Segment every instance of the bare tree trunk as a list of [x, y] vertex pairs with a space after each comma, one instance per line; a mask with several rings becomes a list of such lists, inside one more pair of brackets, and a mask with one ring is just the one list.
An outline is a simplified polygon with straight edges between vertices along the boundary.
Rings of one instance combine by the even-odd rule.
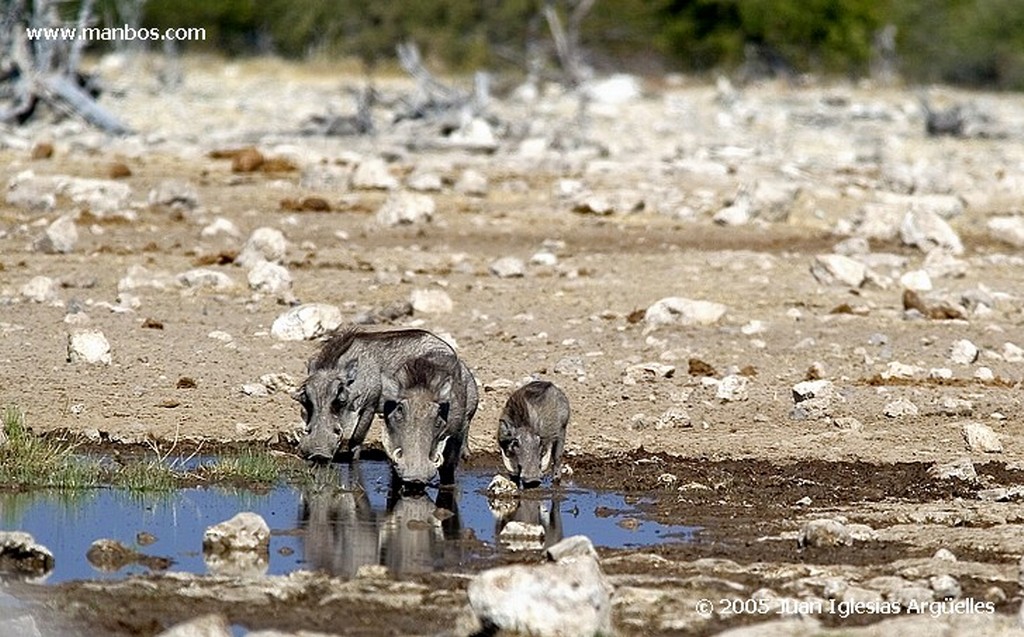
[[[113, 134], [125, 134], [130, 130], [114, 116], [96, 102], [92, 96], [82, 89], [81, 75], [78, 69], [86, 39], [65, 40], [41, 38], [29, 41], [26, 27], [64, 29], [55, 6], [58, 0], [33, 0], [30, 11], [27, 0], [15, 0], [7, 6], [0, 35], [0, 83], [11, 83], [11, 88], [0, 93], [0, 99], [7, 97], [12, 105], [0, 111], [0, 122], [23, 123], [33, 116], [39, 102], [47, 102], [58, 110], [79, 115], [89, 123]], [[91, 25], [94, 0], [82, 0], [75, 28], [79, 30]]]
[[590, 78], [591, 71], [583, 59], [580, 43], [580, 31], [583, 21], [594, 5], [597, 0], [579, 0], [569, 15], [568, 29], [564, 28], [555, 5], [555, 0], [545, 0], [543, 13], [551, 32], [559, 62], [566, 76], [567, 82], [575, 87]]

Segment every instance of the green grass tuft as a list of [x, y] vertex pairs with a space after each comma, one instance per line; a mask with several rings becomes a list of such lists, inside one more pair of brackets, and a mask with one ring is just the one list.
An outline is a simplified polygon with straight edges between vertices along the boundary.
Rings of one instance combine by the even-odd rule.
[[214, 463], [204, 467], [210, 479], [216, 481], [237, 481], [267, 483], [274, 483], [282, 478], [282, 462], [270, 453], [262, 450], [245, 450], [240, 454], [219, 459]]
[[159, 458], [151, 460], [138, 460], [129, 462], [116, 470], [111, 476], [111, 485], [131, 491], [142, 492], [165, 492], [172, 491], [178, 487], [182, 475]]
[[97, 464], [75, 456], [75, 444], [47, 440], [32, 435], [26, 426], [23, 411], [9, 405], [4, 411], [2, 421], [3, 431], [7, 439], [6, 444], [0, 445], [0, 486], [25, 487], [45, 487], [63, 489], [77, 489], [93, 487], [98, 484], [100, 471]]

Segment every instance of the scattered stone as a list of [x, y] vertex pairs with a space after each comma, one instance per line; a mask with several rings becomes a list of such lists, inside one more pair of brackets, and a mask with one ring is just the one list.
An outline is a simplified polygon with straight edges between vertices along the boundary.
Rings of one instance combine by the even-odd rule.
[[871, 251], [868, 239], [860, 236], [848, 238], [836, 244], [833, 248], [833, 252], [836, 254], [849, 257], [867, 255]]
[[822, 379], [823, 380], [803, 381], [792, 386], [792, 395], [795, 407], [790, 413], [790, 418], [794, 420], [804, 420], [817, 419], [829, 416], [833, 402], [838, 396], [831, 381]]
[[940, 548], [933, 554], [932, 558], [938, 561], [954, 563], [958, 561], [956, 557], [950, 550], [944, 548]]
[[848, 528], [842, 523], [833, 519], [818, 519], [806, 523], [800, 532], [798, 539], [799, 548], [810, 547], [818, 548], [827, 547], [847, 546], [852, 544], [854, 540]]
[[905, 289], [903, 296], [903, 304], [908, 316], [912, 314], [911, 310], [916, 311], [921, 316], [935, 320], [964, 319], [966, 315], [965, 309], [945, 302], [931, 305], [925, 303], [918, 293], [909, 289]]
[[945, 480], [954, 479], [966, 482], [976, 482], [978, 477], [974, 465], [970, 458], [966, 457], [955, 461], [944, 463], [937, 463], [928, 469], [928, 474], [932, 477], [939, 480]]
[[187, 288], [211, 288], [217, 290], [226, 290], [234, 287], [234, 281], [225, 273], [206, 268], [197, 268], [176, 275], [176, 281], [179, 286]]
[[391, 226], [422, 223], [430, 221], [435, 213], [436, 206], [433, 198], [428, 195], [417, 193], [402, 192], [389, 195], [376, 214], [376, 223], [385, 226]]
[[523, 540], [542, 540], [546, 534], [543, 525], [527, 523], [516, 520], [510, 520], [501, 530], [499, 534], [499, 540], [505, 543], [519, 542]]
[[1011, 342], [1005, 342], [1000, 353], [1003, 358], [1006, 362], [1017, 363], [1024, 362], [1024, 349]]
[[22, 296], [31, 301], [39, 303], [52, 303], [58, 300], [58, 282], [49, 277], [43, 276], [35, 276], [20, 288], [20, 292]]
[[929, 582], [936, 598], [940, 600], [955, 599], [960, 598], [962, 590], [960, 585], [956, 579], [948, 575], [937, 575], [930, 578]]
[[204, 531], [203, 544], [204, 552], [219, 553], [237, 551], [251, 551], [267, 553], [269, 549], [270, 528], [260, 515], [250, 512], [241, 512], [230, 519], [208, 528]]
[[744, 194], [740, 194], [732, 204], [720, 210], [712, 216], [712, 221], [718, 225], [729, 226], [736, 226], [748, 224], [752, 218], [751, 203], [749, 198]]
[[969, 400], [956, 398], [949, 396], [944, 396], [940, 399], [939, 408], [939, 414], [946, 416], [970, 416], [973, 412], [973, 402]]
[[67, 355], [67, 361], [71, 363], [102, 364], [109, 365], [112, 361], [110, 345], [103, 333], [99, 330], [87, 329], [77, 329], [68, 334]]
[[416, 171], [407, 178], [406, 186], [410, 190], [417, 192], [440, 192], [443, 187], [443, 182], [441, 177], [437, 173]]
[[810, 269], [811, 273], [818, 282], [824, 285], [843, 285], [849, 287], [858, 288], [865, 282], [867, 275], [867, 267], [861, 262], [846, 256], [835, 254], [816, 255]]
[[219, 614], [207, 614], [177, 624], [157, 635], [157, 637], [231, 637], [232, 633], [230, 624], [227, 618]]
[[188, 181], [177, 179], [166, 179], [157, 184], [148, 194], [148, 202], [150, 206], [165, 206], [193, 210], [199, 206], [199, 198], [197, 188]]
[[493, 477], [487, 488], [488, 497], [505, 497], [518, 495], [519, 489], [517, 485], [511, 480], [505, 476], [500, 474]]
[[233, 173], [246, 173], [258, 171], [266, 160], [264, 156], [258, 149], [251, 147], [246, 147], [233, 152], [231, 159], [232, 163], [231, 167]]
[[853, 432], [860, 431], [863, 427], [863, 423], [855, 417], [847, 416], [833, 418], [833, 426], [840, 430]]
[[533, 254], [530, 258], [529, 263], [533, 265], [552, 267], [558, 264], [558, 257], [553, 253], [546, 250], [542, 250]]
[[200, 236], [204, 238], [208, 238], [223, 234], [233, 238], [240, 238], [241, 234], [236, 225], [229, 220], [223, 217], [218, 217], [200, 231]]
[[567, 356], [558, 360], [553, 367], [552, 371], [556, 374], [573, 376], [579, 381], [583, 381], [586, 377], [585, 366], [583, 358], [578, 356]]
[[350, 166], [337, 164], [315, 163], [304, 167], [300, 173], [299, 184], [301, 189], [316, 191], [328, 191], [343, 192], [348, 190], [353, 170]]
[[713, 366], [702, 360], [695, 358], [690, 358], [688, 361], [688, 373], [690, 376], [707, 377], [713, 377], [717, 375], [717, 372]]
[[548, 550], [549, 563], [538, 565], [513, 565], [484, 571], [470, 582], [468, 592], [471, 607], [483, 624], [503, 631], [539, 636], [565, 637], [578, 635], [611, 634], [611, 586], [602, 572], [592, 545], [584, 537], [585, 547], [575, 536], [563, 540]]
[[508, 278], [523, 277], [525, 274], [525, 265], [522, 260], [516, 257], [507, 256], [497, 259], [490, 264], [489, 270], [492, 274], [501, 278]]
[[120, 161], [115, 161], [108, 165], [107, 172], [108, 179], [121, 179], [131, 177], [133, 173], [128, 165]]
[[987, 223], [987, 227], [992, 237], [998, 240], [1019, 248], [1024, 247], [1024, 217], [1018, 216], [1000, 216], [989, 219]]
[[978, 451], [986, 453], [1001, 453], [1003, 450], [1003, 445], [998, 435], [989, 427], [983, 423], [975, 422], [967, 422], [962, 425], [961, 429], [969, 451]]
[[881, 372], [881, 378], [886, 380], [893, 379], [911, 379], [922, 375], [927, 370], [918, 366], [905, 364], [898, 361], [891, 361], [887, 366], [885, 371]]
[[155, 273], [151, 272], [143, 266], [135, 264], [129, 267], [126, 276], [119, 280], [118, 285], [118, 291], [123, 292], [148, 287], [158, 289], [166, 289], [175, 283], [174, 277], [168, 273], [162, 272]]
[[474, 169], [467, 169], [461, 175], [453, 187], [456, 192], [471, 196], [486, 196], [488, 191], [488, 181], [485, 175]]
[[62, 215], [50, 224], [45, 230], [43, 235], [36, 239], [33, 245], [35, 250], [48, 254], [63, 254], [70, 253], [78, 239], [77, 228], [72, 215]]
[[993, 371], [989, 368], [983, 366], [978, 368], [973, 375], [976, 379], [986, 382], [993, 381], [994, 379], [994, 375]]
[[494, 152], [498, 146], [498, 141], [492, 127], [484, 118], [474, 117], [449, 135], [448, 139], [452, 146], [478, 152]]
[[978, 359], [979, 353], [979, 348], [967, 339], [962, 339], [954, 342], [951, 347], [950, 352], [950, 358], [954, 363], [962, 365], [968, 365], [973, 363]]
[[748, 400], [748, 390], [749, 378], [745, 376], [736, 374], [732, 374], [724, 377], [718, 382], [716, 392], [716, 399], [722, 402], [736, 402]]
[[253, 231], [242, 250], [234, 261], [235, 264], [249, 269], [262, 261], [267, 261], [273, 263], [279, 263], [284, 259], [287, 249], [287, 241], [281, 231], [270, 227], [260, 227]]
[[915, 247], [925, 252], [940, 248], [949, 252], [954, 255], [961, 255], [965, 251], [960, 238], [947, 222], [934, 212], [929, 210], [910, 210], [904, 217], [900, 225], [899, 234], [901, 241], [906, 245]]
[[644, 314], [644, 320], [649, 330], [664, 325], [705, 326], [715, 324], [724, 316], [727, 310], [726, 306], [718, 303], [701, 300], [693, 300], [681, 297], [666, 297], [649, 306]]
[[584, 89], [588, 97], [598, 104], [608, 106], [616, 106], [637, 100], [642, 95], [640, 82], [635, 76], [618, 72], [606, 78], [591, 80], [584, 85]]
[[377, 157], [361, 161], [352, 175], [351, 182], [353, 188], [365, 190], [393, 190], [399, 187], [399, 182], [389, 171], [385, 162]]
[[30, 157], [34, 161], [48, 159], [52, 158], [54, 151], [53, 143], [43, 141], [45, 142], [37, 142], [32, 148]]
[[900, 278], [900, 283], [902, 287], [917, 292], [926, 292], [933, 289], [932, 281], [928, 273], [924, 270], [915, 270], [903, 274]]
[[291, 309], [278, 316], [274, 321], [271, 328], [271, 335], [275, 338], [286, 341], [297, 340], [311, 340], [332, 331], [341, 325], [342, 317], [340, 309], [333, 305], [317, 303], [309, 303]]
[[445, 290], [434, 288], [428, 289], [416, 289], [411, 292], [410, 299], [411, 306], [414, 311], [428, 314], [449, 313], [455, 308], [452, 300]]
[[886, 417], [893, 418], [900, 418], [909, 416], [913, 417], [919, 415], [919, 409], [915, 404], [905, 397], [900, 397], [894, 401], [887, 403], [883, 409], [883, 413]]
[[170, 567], [172, 563], [170, 559], [145, 555], [115, 540], [109, 539], [98, 539], [91, 544], [86, 554], [86, 558], [93, 567], [103, 572], [115, 572], [131, 564], [138, 564], [155, 571], [163, 571]]
[[38, 577], [46, 574], [54, 569], [54, 556], [46, 547], [37, 543], [31, 534], [19, 531], [0, 531], [0, 572], [25, 577]]
[[664, 378], [671, 378], [675, 372], [675, 366], [654, 362], [647, 362], [627, 366], [623, 372], [623, 384], [628, 385], [635, 385], [642, 382], [652, 382]]
[[284, 266], [266, 261], [259, 261], [247, 272], [247, 281], [251, 290], [261, 293], [276, 295], [289, 295], [292, 287], [292, 279], [290, 273]]

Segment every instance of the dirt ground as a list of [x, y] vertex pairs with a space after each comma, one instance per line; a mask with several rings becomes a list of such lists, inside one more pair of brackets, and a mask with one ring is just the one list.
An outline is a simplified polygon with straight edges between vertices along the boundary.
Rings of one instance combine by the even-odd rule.
[[[166, 449], [177, 439], [278, 443], [290, 439], [299, 421], [299, 409], [285, 390], [249, 397], [240, 390], [266, 374], [286, 374], [299, 383], [316, 342], [273, 339], [270, 325], [288, 306], [247, 289], [245, 270], [230, 262], [251, 232], [262, 225], [282, 230], [290, 244], [285, 259], [297, 301], [336, 304], [346, 319], [405, 300], [417, 289], [443, 289], [453, 301], [452, 311], [397, 319], [451, 336], [483, 388], [469, 438], [479, 462], [494, 462], [496, 419], [512, 387], [534, 375], [562, 386], [572, 402], [567, 461], [581, 484], [648, 493], [657, 498], [651, 514], [707, 527], [704, 541], [663, 551], [669, 583], [701, 569], [705, 558], [728, 558], [743, 567], [729, 576], [753, 590], [791, 580], [811, 563], [861, 579], [899, 571], [898, 560], [924, 559], [943, 547], [986, 573], [959, 571], [965, 596], [983, 597], [1000, 585], [997, 611], [1010, 612], [1020, 603], [1015, 570], [1024, 510], [1016, 501], [981, 501], [980, 489], [1024, 484], [1024, 416], [1021, 387], [1024, 365], [999, 355], [1007, 341], [1024, 346], [1020, 253], [984, 230], [989, 216], [1021, 210], [1011, 185], [1024, 177], [1024, 147], [1019, 139], [926, 139], [912, 91], [838, 86], [787, 87], [773, 84], [745, 89], [751, 119], [727, 128], [714, 86], [698, 82], [655, 86], [641, 99], [592, 117], [593, 146], [530, 158], [517, 153], [511, 141], [493, 154], [418, 150], [390, 139], [302, 137], [294, 133], [307, 115], [345, 107], [341, 81], [329, 73], [266, 62], [228, 65], [191, 61], [183, 90], [168, 95], [137, 86], [105, 102], [141, 133], [127, 140], [107, 140], [77, 124], [6, 131], [7, 147], [0, 147], [0, 176], [5, 182], [21, 172], [106, 179], [112, 162], [126, 163], [138, 220], [109, 219], [83, 212], [62, 198], [50, 213], [0, 204], [0, 402], [21, 408], [35, 431], [69, 430], [104, 440], [146, 441]], [[965, 243], [963, 275], [935, 280], [929, 299], [955, 299], [980, 287], [1000, 299], [993, 312], [960, 320], [907, 319], [901, 285], [825, 286], [811, 277], [810, 263], [843, 238], [833, 230], [885, 186], [886, 163], [935, 167], [966, 202], [966, 213], [950, 221]], [[433, 222], [384, 228], [373, 220], [385, 191], [301, 188], [302, 166], [350, 161], [351, 154], [386, 157], [396, 178], [427, 168], [444, 180]], [[719, 227], [709, 217], [735, 197], [737, 186], [767, 177], [793, 180], [802, 186], [783, 222]], [[119, 282], [133, 265], [171, 275], [206, 266], [233, 278], [230, 290], [137, 288], [138, 309], [114, 313]], [[805, 520], [826, 515], [868, 523], [879, 537], [850, 547], [797, 551], [795, 533]], [[718, 302], [728, 309], [715, 325], [647, 327], [636, 313], [669, 295]], [[595, 191], [640, 191], [647, 203], [641, 211], [583, 214], [555, 194], [561, 179], [576, 179]], [[68, 315], [75, 309], [112, 344], [109, 366], [67, 362]], [[812, 365], [839, 393], [827, 418], [793, 419], [792, 385], [808, 378]], [[829, 127], [780, 114], [816, 111], [835, 98], [888, 108], [895, 116]], [[290, 157], [300, 169], [281, 173], [239, 173], [209, 152], [253, 143], [268, 155]], [[44, 254], [31, 246], [46, 224], [65, 212], [78, 213], [79, 240], [70, 254]], [[198, 191], [199, 208], [183, 211], [146, 204], [147, 193], [165, 179], [187, 180]], [[749, 382], [745, 400], [720, 401], [714, 383], [691, 372], [691, 358], [711, 366], [711, 379], [741, 370]], [[556, 265], [527, 264], [523, 277], [501, 278], [488, 271], [495, 258], [513, 256], [526, 261], [546, 244], [555, 246]], [[967, 456], [975, 462], [980, 478], [974, 484], [933, 479], [928, 467]], [[983, 422], [1002, 439], [1001, 453], [970, 451], [961, 429], [965, 421]], [[892, 255], [901, 272], [920, 268], [926, 255], [895, 240], [873, 240], [871, 251]], [[953, 379], [882, 380], [891, 361], [953, 371]], [[60, 281], [57, 303], [28, 302], [18, 290], [36, 275]], [[666, 214], [653, 202], [660, 191], [711, 204], [691, 216]], [[654, 576], [649, 563], [617, 553], [605, 568], [618, 576]], [[624, 383], [627, 366], [650, 361], [675, 366], [668, 376]], [[884, 161], [847, 165], [838, 156], [863, 142], [883, 148]], [[451, 187], [469, 167], [488, 177], [486, 195], [466, 195]], [[622, 614], [621, 629], [630, 634], [673, 633], [672, 623], [654, 623]], [[280, 201], [312, 194], [327, 199], [331, 212], [284, 210]], [[542, 114], [551, 121], [528, 138], [565, 126], [574, 114], [563, 99]], [[1017, 97], [976, 96], [1009, 121], [1021, 114]], [[983, 351], [977, 363], [951, 363], [950, 346], [967, 338]], [[687, 625], [681, 632], [704, 634], [751, 620], [734, 617]], [[200, 231], [219, 216], [236, 224], [241, 236], [203, 236]], [[724, 172], [680, 168], [677, 159], [706, 158], [710, 152]], [[886, 416], [884, 407], [901, 397], [917, 405], [918, 415]], [[40, 141], [54, 142], [53, 158], [32, 161], [28, 148]], [[758, 564], [788, 565], [790, 576], [770, 575]], [[950, 413], [949, 398], [971, 402], [966, 411]], [[837, 427], [839, 417], [854, 417], [860, 427]], [[152, 635], [153, 625], [142, 621], [131, 630]], [[991, 368], [992, 380], [975, 378], [981, 366]], [[398, 635], [415, 629], [413, 622], [391, 628]], [[656, 424], [671, 411], [686, 416]], [[309, 628], [331, 632], [327, 620]]]

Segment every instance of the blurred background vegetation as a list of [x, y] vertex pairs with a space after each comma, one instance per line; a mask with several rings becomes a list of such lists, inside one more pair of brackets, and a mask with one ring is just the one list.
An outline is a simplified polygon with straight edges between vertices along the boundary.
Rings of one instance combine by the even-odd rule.
[[[588, 63], [599, 71], [708, 73], [736, 71], [755, 59], [773, 69], [854, 78], [867, 76], [873, 64], [873, 43], [886, 25], [895, 27], [896, 72], [906, 83], [949, 83], [967, 86], [1008, 89], [1024, 89], [1024, 0], [596, 0], [579, 29], [580, 44]], [[368, 70], [393, 61], [396, 43], [414, 40], [433, 69], [455, 72], [485, 68], [494, 71], [525, 71], [531, 62], [555, 60], [549, 29], [541, 11], [546, 1], [567, 19], [578, 0], [97, 0], [97, 13], [104, 26], [122, 26], [133, 21], [144, 27], [205, 27], [207, 41], [186, 43], [187, 51], [214, 51], [233, 56], [272, 54], [288, 58], [347, 57], [359, 59]], [[76, 2], [69, 2], [66, 10], [74, 16]]]

